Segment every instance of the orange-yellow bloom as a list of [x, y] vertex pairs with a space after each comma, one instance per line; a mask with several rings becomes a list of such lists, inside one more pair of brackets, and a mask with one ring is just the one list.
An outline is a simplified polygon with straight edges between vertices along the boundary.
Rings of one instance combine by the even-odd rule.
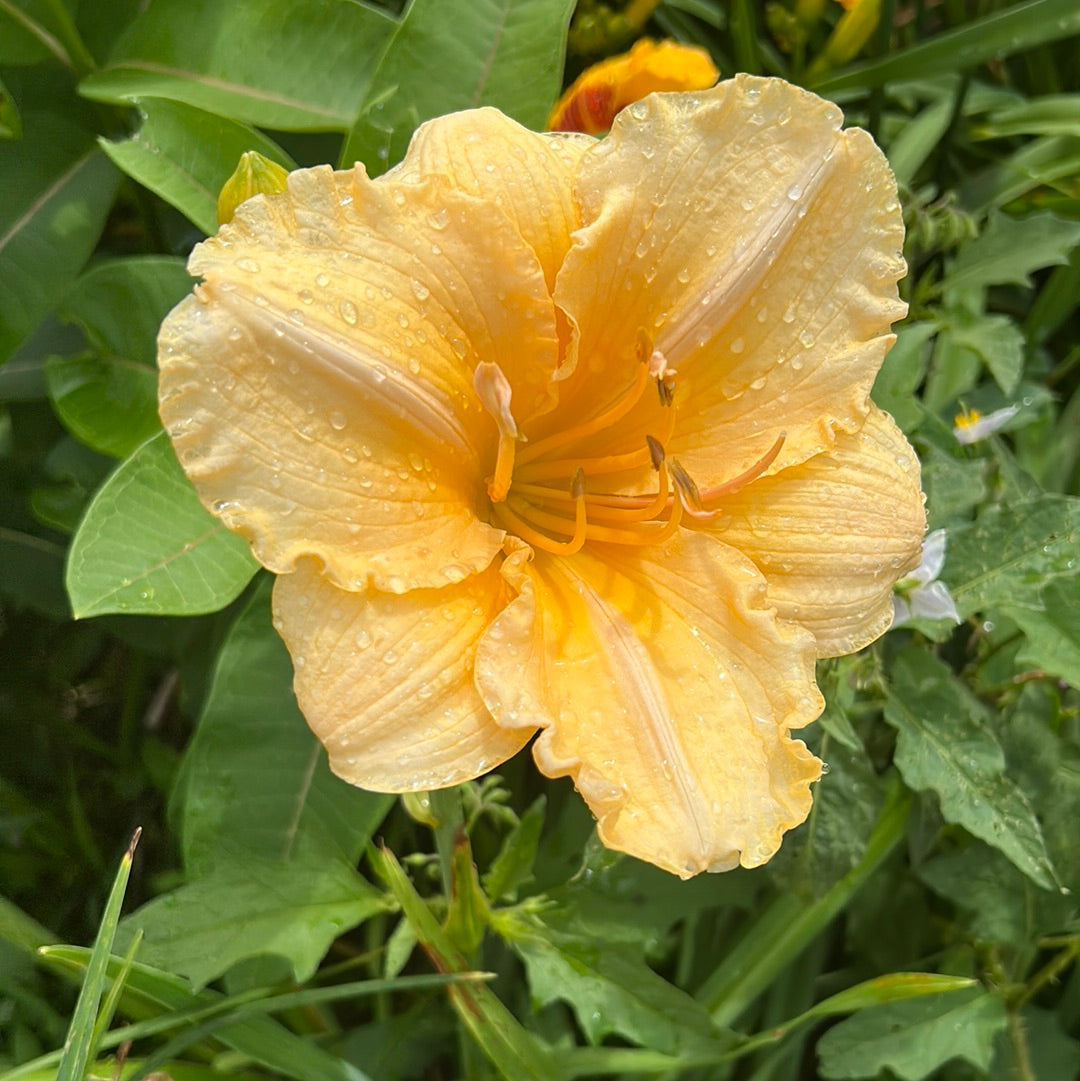
[[860, 649], [890, 626], [893, 583], [917, 565], [925, 525], [917, 460], [897, 427], [868, 397], [898, 317], [902, 227], [894, 180], [882, 155], [863, 131], [842, 129], [837, 107], [781, 81], [741, 77], [699, 94], [656, 94], [622, 112], [607, 139], [529, 132], [491, 108], [455, 114], [422, 125], [401, 165], [379, 179], [323, 167], [291, 173], [286, 193], [246, 201], [231, 224], [196, 249], [189, 268], [205, 280], [168, 318], [160, 334], [161, 416], [203, 501], [276, 573], [275, 621], [295, 660], [297, 700], [341, 777], [367, 788], [398, 792], [448, 786], [488, 771], [528, 743], [545, 775], [570, 775], [596, 816], [603, 842], [681, 875], [763, 863], [807, 813], [820, 764], [791, 732], [819, 715], [815, 659]]
[[641, 38], [628, 53], [607, 59], [586, 69], [564, 93], [549, 116], [547, 130], [598, 134], [609, 131], [617, 112], [653, 92], [690, 91], [712, 87], [719, 74], [708, 53], [702, 48], [671, 41], [656, 42]]

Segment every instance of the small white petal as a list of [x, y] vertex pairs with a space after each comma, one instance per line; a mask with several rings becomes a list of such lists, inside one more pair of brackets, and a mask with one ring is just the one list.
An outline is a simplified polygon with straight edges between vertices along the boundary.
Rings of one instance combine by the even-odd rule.
[[945, 584], [939, 581], [935, 581], [925, 586], [914, 590], [910, 597], [910, 605], [913, 616], [926, 619], [949, 619], [956, 623], [961, 623], [961, 618]]
[[1013, 405], [995, 411], [967, 425], [956, 425], [953, 429], [954, 436], [960, 444], [968, 445], [981, 441], [999, 430], [1019, 412], [1020, 406]]
[[920, 566], [913, 572], [912, 577], [925, 584], [934, 581], [939, 575], [944, 565], [947, 539], [947, 531], [943, 528], [928, 533], [923, 542]]

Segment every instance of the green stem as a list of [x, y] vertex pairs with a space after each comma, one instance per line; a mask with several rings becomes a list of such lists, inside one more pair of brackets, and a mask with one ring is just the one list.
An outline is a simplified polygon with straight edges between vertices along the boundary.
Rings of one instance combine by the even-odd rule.
[[835, 917], [844, 908], [901, 839], [906, 825], [910, 800], [898, 777], [894, 777], [883, 808], [859, 863], [825, 894], [811, 903], [788, 893], [777, 898], [701, 987], [695, 997], [705, 1005], [717, 1025], [730, 1026], [744, 1011]]

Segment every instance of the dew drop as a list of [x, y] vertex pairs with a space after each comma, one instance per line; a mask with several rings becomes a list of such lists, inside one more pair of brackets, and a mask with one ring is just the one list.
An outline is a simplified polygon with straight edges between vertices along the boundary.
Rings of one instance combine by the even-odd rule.
[[324, 288], [330, 284], [330, 276], [324, 272], [321, 272], [315, 276], [315, 284], [321, 288]]
[[803, 189], [801, 185], [796, 183], [790, 186], [787, 191], [787, 198], [793, 202], [799, 200], [803, 194]]
[[414, 279], [411, 283], [412, 290], [417, 299], [421, 301], [426, 300], [430, 295], [430, 290], [425, 284], [418, 280]]
[[344, 429], [346, 425], [346, 418], [343, 412], [335, 410], [330, 415], [329, 419], [331, 427], [335, 430], [340, 431]]
[[735, 354], [742, 353], [745, 347], [745, 343], [742, 337], [737, 337], [730, 342], [729, 347], [730, 351]]
[[813, 346], [814, 342], [814, 335], [807, 329], [803, 329], [799, 335], [799, 341], [804, 347], [809, 348]]
[[351, 301], [347, 300], [342, 300], [339, 307], [341, 316], [348, 325], [355, 326], [358, 320], [358, 312], [355, 304]]

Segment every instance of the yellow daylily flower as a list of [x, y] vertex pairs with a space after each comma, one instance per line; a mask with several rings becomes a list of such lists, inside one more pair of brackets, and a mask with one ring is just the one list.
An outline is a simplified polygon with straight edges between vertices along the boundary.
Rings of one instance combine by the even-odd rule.
[[608, 131], [618, 111], [654, 92], [689, 91], [708, 88], [715, 84], [719, 73], [705, 49], [672, 41], [655, 42], [650, 39], [639, 39], [628, 53], [609, 58], [587, 68], [564, 93], [554, 108], [547, 122], [547, 130], [600, 134]]
[[917, 565], [925, 526], [917, 458], [891, 419], [871, 403], [868, 393], [904, 308], [897, 295], [903, 229], [894, 180], [882, 155], [864, 131], [843, 129], [837, 107], [780, 81], [742, 76], [699, 94], [656, 94], [620, 113], [609, 138], [531, 133], [493, 109], [460, 112], [422, 125], [401, 164], [379, 179], [323, 167], [292, 172], [285, 193], [243, 203], [231, 224], [194, 250], [189, 269], [204, 280], [168, 317], [160, 334], [161, 416], [204, 503], [275, 573], [274, 620], [294, 659], [297, 700], [340, 777], [375, 791], [425, 791], [482, 775], [527, 744], [546, 776], [570, 776], [596, 816], [603, 842], [681, 875], [764, 863], [807, 812], [820, 763], [791, 733], [820, 714], [815, 659], [860, 649], [890, 626], [893, 583]]

